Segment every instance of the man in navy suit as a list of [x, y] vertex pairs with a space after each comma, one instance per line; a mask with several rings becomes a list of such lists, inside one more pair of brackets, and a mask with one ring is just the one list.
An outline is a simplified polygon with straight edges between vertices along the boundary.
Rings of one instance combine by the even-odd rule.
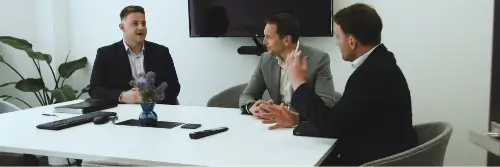
[[[334, 165], [343, 166], [358, 166], [371, 161], [393, 155], [411, 149], [417, 145], [417, 135], [412, 126], [412, 108], [410, 91], [405, 76], [397, 64], [395, 56], [381, 41], [382, 21], [376, 10], [369, 5], [358, 3], [340, 10], [334, 16], [334, 33], [337, 40], [337, 44], [344, 60], [352, 63], [354, 71], [347, 81], [343, 95], [339, 101], [332, 108], [328, 107], [314, 91], [314, 85], [308, 84], [307, 79], [308, 60], [306, 55], [300, 55], [305, 52], [300, 52], [296, 55], [288, 56], [286, 63], [286, 70], [289, 75], [294, 92], [292, 96], [291, 105], [298, 112], [291, 112], [282, 106], [264, 106], [264, 112], [260, 116], [266, 119], [263, 123], [275, 123], [271, 129], [310, 125], [320, 133], [316, 135], [333, 137], [337, 139], [335, 147], [321, 165], [330, 166]], [[308, 122], [299, 122], [299, 115], [305, 117]]]
[[177, 97], [180, 91], [180, 86], [172, 58], [167, 47], [151, 42], [145, 40], [147, 32], [144, 7], [130, 5], [124, 8], [120, 14], [121, 22], [118, 27], [123, 31], [123, 40], [110, 45], [98, 48], [91, 76], [89, 93], [92, 98], [129, 104], [139, 103], [139, 93], [136, 88], [132, 88], [129, 84], [131, 80], [142, 74], [152, 71], [156, 73], [155, 84], [157, 86], [164, 81], [169, 85], [165, 91], [165, 99], [157, 103], [166, 104], [177, 104]]

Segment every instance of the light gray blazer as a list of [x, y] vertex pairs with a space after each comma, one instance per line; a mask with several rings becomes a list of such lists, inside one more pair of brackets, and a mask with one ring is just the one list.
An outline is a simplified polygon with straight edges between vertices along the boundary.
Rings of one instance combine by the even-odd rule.
[[[281, 104], [280, 87], [280, 80], [281, 70], [276, 57], [266, 52], [261, 55], [260, 61], [255, 71], [239, 99], [239, 105], [243, 111], [245, 106], [262, 98], [264, 92], [267, 89], [272, 100], [277, 104]], [[330, 107], [333, 107], [334, 101], [334, 88], [332, 76], [330, 69], [330, 57], [326, 52], [304, 45], [300, 45], [298, 50], [301, 50], [303, 55], [308, 57], [308, 64], [307, 81], [309, 85], [315, 85], [315, 91], [317, 95], [321, 97], [325, 104]]]

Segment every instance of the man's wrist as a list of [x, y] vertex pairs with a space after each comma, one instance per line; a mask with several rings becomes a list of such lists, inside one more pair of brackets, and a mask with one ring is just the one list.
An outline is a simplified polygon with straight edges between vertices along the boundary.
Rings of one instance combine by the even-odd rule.
[[122, 100], [122, 95], [126, 92], [122, 91], [119, 96], [118, 98], [118, 102], [123, 103]]
[[252, 112], [250, 110], [254, 103], [255, 102], [250, 102], [252, 103], [248, 103], [246, 106], [246, 109], [247, 113], [252, 114]]
[[291, 112], [292, 114], [292, 115], [294, 122], [293, 124], [296, 125], [298, 125], [300, 121], [300, 119], [299, 114], [295, 112]]

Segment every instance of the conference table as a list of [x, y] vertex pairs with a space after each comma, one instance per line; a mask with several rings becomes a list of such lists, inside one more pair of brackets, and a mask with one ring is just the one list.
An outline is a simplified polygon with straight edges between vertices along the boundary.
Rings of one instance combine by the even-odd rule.
[[[57, 131], [37, 129], [37, 125], [48, 122], [78, 116], [78, 114], [54, 113], [54, 107], [77, 103], [83, 100], [77, 100], [2, 114], [0, 114], [0, 152], [21, 153], [97, 161], [112, 161], [151, 166], [179, 165], [214, 166], [315, 166], [320, 164], [332, 149], [335, 139], [294, 136], [291, 128], [284, 129], [268, 130], [269, 124], [263, 124], [259, 119], [246, 115], [242, 115], [238, 109], [194, 106], [166, 105], [156, 105], [155, 110], [158, 115], [158, 120], [163, 121], [203, 124], [199, 129], [184, 129], [179, 126], [170, 129], [134, 126], [116, 125], [111, 122], [100, 125], [89, 123]], [[118, 116], [117, 122], [133, 119], [137, 119], [142, 110], [140, 105], [128, 104], [121, 104], [116, 107], [104, 111], [116, 112]], [[228, 131], [196, 140], [189, 138], [189, 133], [219, 127], [229, 127]], [[41, 114], [53, 114], [57, 116], [47, 116]]]

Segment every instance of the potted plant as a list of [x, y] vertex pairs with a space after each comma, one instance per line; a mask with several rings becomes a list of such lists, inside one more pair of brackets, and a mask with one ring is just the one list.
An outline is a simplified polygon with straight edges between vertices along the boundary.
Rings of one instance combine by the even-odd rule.
[[[51, 64], [52, 60], [51, 55], [46, 54], [39, 52], [33, 50], [31, 43], [26, 40], [8, 36], [0, 36], [0, 42], [17, 49], [24, 51], [31, 59], [39, 75], [39, 76], [33, 78], [31, 77], [25, 77], [18, 72], [15, 68], [0, 55], [0, 62], [7, 66], [19, 76], [20, 80], [6, 83], [0, 84], [0, 88], [12, 85], [19, 91], [33, 93], [36, 97], [42, 107], [43, 106], [78, 99], [80, 96], [89, 91], [89, 85], [79, 91], [64, 83], [76, 71], [85, 68], [87, 64], [87, 58], [83, 57], [77, 60], [71, 61], [68, 62], [69, 52], [64, 63], [60, 64], [57, 69], [58, 75], [57, 77]], [[41, 65], [45, 63], [49, 68], [52, 75], [51, 77], [55, 83], [53, 88], [48, 88], [45, 81], [43, 80], [41, 70]], [[12, 99], [19, 100], [30, 108], [33, 106], [20, 98], [9, 95], [4, 95], [0, 94], [0, 98], [7, 100]]]

